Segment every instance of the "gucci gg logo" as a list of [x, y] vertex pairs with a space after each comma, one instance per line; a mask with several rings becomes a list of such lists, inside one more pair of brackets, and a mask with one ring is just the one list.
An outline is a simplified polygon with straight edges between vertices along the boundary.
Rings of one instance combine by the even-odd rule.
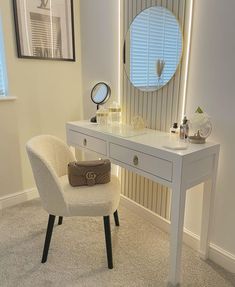
[[96, 178], [96, 174], [93, 172], [87, 172], [86, 175], [86, 179], [89, 180], [94, 180]]

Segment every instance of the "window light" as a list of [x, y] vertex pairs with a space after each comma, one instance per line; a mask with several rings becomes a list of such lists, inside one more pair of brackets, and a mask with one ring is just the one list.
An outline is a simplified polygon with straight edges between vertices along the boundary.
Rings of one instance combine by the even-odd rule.
[[3, 32], [1, 20], [0, 18], [0, 97], [8, 96], [7, 95], [7, 79], [6, 74], [5, 57], [4, 50], [3, 35], [2, 30]]

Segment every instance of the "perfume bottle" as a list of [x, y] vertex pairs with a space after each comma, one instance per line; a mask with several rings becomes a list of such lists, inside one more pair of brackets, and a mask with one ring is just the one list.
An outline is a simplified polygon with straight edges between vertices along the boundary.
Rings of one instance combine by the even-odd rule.
[[179, 133], [178, 123], [174, 123], [172, 127], [170, 129], [170, 133], [174, 135], [178, 135]]
[[180, 126], [180, 139], [186, 139], [188, 138], [189, 130], [188, 120], [186, 116], [184, 116], [182, 124]]

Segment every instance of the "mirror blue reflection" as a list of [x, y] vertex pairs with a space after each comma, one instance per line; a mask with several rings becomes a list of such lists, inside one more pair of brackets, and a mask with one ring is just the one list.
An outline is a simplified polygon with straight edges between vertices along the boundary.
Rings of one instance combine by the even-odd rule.
[[157, 90], [168, 83], [175, 73], [176, 71], [182, 56], [183, 44], [183, 39], [181, 29], [177, 19], [170, 10], [160, 6], [155, 6], [142, 11], [133, 21], [127, 34], [125, 44], [125, 70], [132, 84], [137, 88], [143, 91], [152, 91]]
[[101, 83], [96, 84], [92, 90], [91, 94], [91, 98], [93, 102], [99, 105], [99, 104], [103, 104], [109, 99], [111, 91], [109, 86], [105, 83], [101, 82]]

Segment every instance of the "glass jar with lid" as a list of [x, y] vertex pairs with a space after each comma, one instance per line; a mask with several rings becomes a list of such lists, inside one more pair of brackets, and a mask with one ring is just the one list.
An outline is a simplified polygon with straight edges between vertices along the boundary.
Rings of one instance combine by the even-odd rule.
[[120, 125], [121, 123], [121, 109], [120, 105], [116, 102], [112, 102], [114, 103], [108, 108], [109, 112], [109, 123], [113, 125]]
[[96, 115], [97, 124], [101, 126], [107, 126], [108, 122], [108, 118], [109, 114], [108, 110], [104, 108], [99, 108], [101, 109], [97, 110]]

